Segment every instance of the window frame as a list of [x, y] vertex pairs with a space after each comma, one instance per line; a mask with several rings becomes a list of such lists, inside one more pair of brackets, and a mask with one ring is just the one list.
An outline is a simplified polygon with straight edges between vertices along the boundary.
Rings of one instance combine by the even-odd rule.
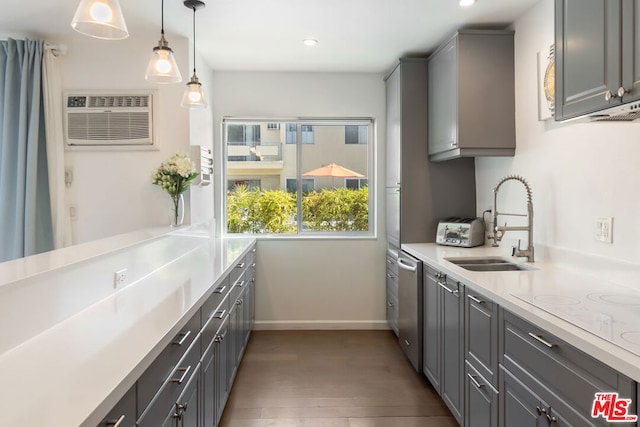
[[[368, 204], [368, 229], [364, 231], [323, 231], [303, 230], [301, 226], [302, 214], [302, 185], [297, 190], [297, 229], [295, 233], [279, 234], [229, 233], [227, 227], [227, 207], [226, 184], [222, 192], [221, 231], [223, 236], [240, 238], [250, 236], [255, 238], [280, 239], [377, 239], [377, 216], [378, 196], [376, 190], [378, 182], [376, 163], [376, 150], [377, 145], [376, 132], [376, 119], [369, 117], [350, 117], [312, 118], [304, 117], [282, 118], [250, 118], [226, 116], [221, 120], [222, 152], [222, 182], [226, 183], [228, 179], [227, 125], [232, 124], [270, 123], [278, 122], [285, 125], [285, 134], [283, 144], [287, 144], [286, 137], [287, 125], [294, 122], [297, 126], [296, 151], [296, 179], [302, 183], [302, 147], [307, 144], [302, 142], [302, 126], [345, 126], [349, 125], [368, 126], [367, 144], [351, 144], [355, 146], [365, 145], [367, 149], [367, 178], [369, 191]], [[315, 127], [314, 129], [314, 144], [315, 142]], [[286, 176], [285, 178], [295, 178]]]

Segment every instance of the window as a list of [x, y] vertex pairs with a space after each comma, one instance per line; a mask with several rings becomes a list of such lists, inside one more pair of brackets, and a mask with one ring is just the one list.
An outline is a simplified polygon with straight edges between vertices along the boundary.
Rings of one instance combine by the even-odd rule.
[[[302, 193], [308, 193], [315, 190], [315, 180], [311, 178], [302, 178]], [[295, 193], [297, 192], [297, 182], [298, 182], [297, 178], [286, 178], [286, 189], [288, 192]]]
[[[302, 144], [314, 144], [314, 130], [312, 125], [301, 125], [300, 127]], [[298, 125], [295, 123], [287, 123], [286, 128], [286, 144], [297, 144], [297, 139]]]
[[345, 128], [345, 144], [367, 144], [368, 136], [368, 130], [367, 126], [351, 125], [346, 125]]
[[[305, 119], [281, 121], [274, 120], [256, 121], [225, 118], [223, 122], [227, 153], [224, 171], [227, 188], [225, 219], [227, 233], [236, 234], [301, 235], [356, 235], [371, 236], [374, 230], [373, 223], [374, 190], [370, 189], [374, 144], [368, 144], [373, 134], [373, 122], [369, 119], [343, 119], [318, 120]], [[244, 157], [242, 162], [237, 158], [248, 150], [264, 154], [270, 148], [277, 156]], [[238, 146], [239, 141], [253, 144], [250, 148]], [[266, 131], [260, 136], [259, 128]]]
[[347, 188], [356, 190], [368, 186], [368, 179], [364, 178], [345, 178], [345, 187]]

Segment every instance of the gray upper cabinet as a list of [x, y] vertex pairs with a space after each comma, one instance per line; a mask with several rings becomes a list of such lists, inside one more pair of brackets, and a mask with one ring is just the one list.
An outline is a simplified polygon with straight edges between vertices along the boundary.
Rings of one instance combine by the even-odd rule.
[[492, 30], [459, 30], [436, 50], [429, 59], [428, 79], [429, 155], [432, 162], [462, 157], [495, 156], [513, 156], [515, 152], [515, 100], [513, 31]]
[[386, 142], [386, 187], [397, 187], [401, 185], [401, 162], [400, 158], [401, 154], [401, 79], [402, 70], [390, 74], [386, 82]]
[[639, 29], [640, 17], [640, 2], [636, 0], [555, 0], [555, 61], [556, 65], [555, 80], [555, 120], [564, 120], [595, 112], [624, 103], [640, 99], [640, 38]]

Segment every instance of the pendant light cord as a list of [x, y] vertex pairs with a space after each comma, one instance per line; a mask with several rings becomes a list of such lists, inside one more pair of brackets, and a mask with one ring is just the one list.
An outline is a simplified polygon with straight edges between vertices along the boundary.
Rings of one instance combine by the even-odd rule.
[[194, 64], [194, 68], [193, 70], [195, 76], [196, 72], [196, 8], [194, 5], [193, 10], [193, 51], [194, 59], [193, 57]]
[[164, 36], [164, 0], [161, 0], [161, 35]]

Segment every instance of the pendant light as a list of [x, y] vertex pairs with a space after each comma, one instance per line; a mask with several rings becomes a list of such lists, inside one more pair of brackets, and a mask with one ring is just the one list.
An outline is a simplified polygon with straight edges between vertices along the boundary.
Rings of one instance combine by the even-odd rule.
[[184, 5], [193, 10], [193, 57], [194, 65], [193, 74], [190, 80], [187, 84], [187, 89], [186, 89], [182, 99], [181, 106], [192, 108], [206, 108], [207, 104], [202, 91], [201, 84], [196, 74], [196, 25], [196, 21], [195, 17], [197, 8], [198, 9], [205, 6], [204, 2], [197, 0], [185, 0]]
[[129, 35], [127, 28], [118, 0], [81, 0], [77, 8], [71, 23], [73, 29], [83, 34], [97, 38], [111, 40], [118, 40], [127, 38]]
[[147, 67], [145, 78], [148, 81], [155, 83], [177, 83], [182, 81], [181, 75], [173, 54], [173, 50], [168, 47], [168, 43], [164, 36], [164, 0], [161, 0], [161, 37], [157, 46], [153, 48], [153, 52]]

